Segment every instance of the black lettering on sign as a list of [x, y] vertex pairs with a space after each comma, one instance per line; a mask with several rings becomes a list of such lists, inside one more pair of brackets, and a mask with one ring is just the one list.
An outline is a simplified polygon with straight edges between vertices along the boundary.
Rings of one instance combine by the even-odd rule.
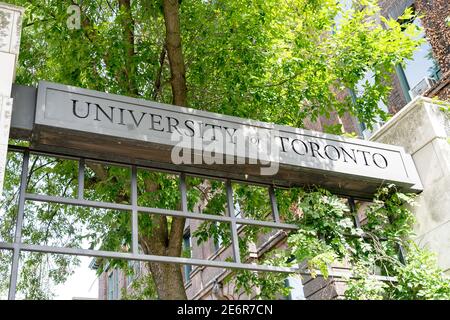
[[314, 142], [310, 142], [312, 156], [315, 157], [316, 157], [315, 155], [316, 151], [318, 155], [323, 159], [325, 159], [325, 158], [319, 151], [320, 147], [319, 144], [318, 144]]
[[388, 163], [387, 159], [381, 154], [379, 153], [375, 153], [372, 155], [372, 159], [375, 165], [380, 168], [383, 169], [387, 168], [388, 164]]
[[[308, 152], [308, 147], [304, 141], [298, 139], [294, 139], [291, 144], [294, 152], [300, 155], [306, 155]], [[303, 149], [304, 153], [302, 153], [300, 152], [301, 148]]]
[[136, 119], [134, 112], [132, 110], [128, 110], [134, 123], [137, 129], [139, 127], [141, 122], [142, 122], [143, 119], [146, 114], [145, 112], [141, 112], [141, 115], [139, 119]]
[[[164, 132], [164, 128], [156, 128], [155, 125], [156, 125], [160, 126], [161, 124], [162, 116], [155, 114], [150, 114], [151, 120], [151, 125], [150, 129], [153, 130], [157, 131]], [[157, 120], [155, 120], [156, 117], [160, 118]]]
[[79, 118], [84, 119], [82, 118], [87, 118], [89, 115], [90, 107], [89, 109], [89, 104], [86, 106], [88, 107], [85, 114], [83, 115], [78, 114], [77, 110], [77, 106], [78, 100], [71, 99], [73, 107], [72, 110], [73, 115]]
[[[96, 115], [95, 119], [96, 121], [100, 121], [99, 114], [99, 110], [112, 124], [113, 122], [113, 113], [115, 108], [110, 106], [110, 111], [109, 115], [99, 104], [93, 104], [96, 108]], [[87, 102], [88, 106], [92, 103]]]
[[347, 162], [347, 156], [356, 164], [357, 164], [357, 160], [356, 158], [355, 151], [354, 149], [350, 149], [352, 153], [352, 155], [347, 152], [347, 150], [342, 147], [340, 147], [341, 151], [342, 151], [343, 159], [344, 162]]
[[[326, 145], [324, 148], [324, 152], [327, 158], [333, 161], [337, 161], [339, 160], [341, 156], [339, 151], [335, 146], [331, 145]], [[334, 151], [330, 151], [330, 149], [332, 150]]]

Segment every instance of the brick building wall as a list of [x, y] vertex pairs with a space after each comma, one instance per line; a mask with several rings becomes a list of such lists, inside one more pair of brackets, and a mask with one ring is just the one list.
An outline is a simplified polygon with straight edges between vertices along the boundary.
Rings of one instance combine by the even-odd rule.
[[396, 113], [408, 103], [402, 91], [402, 90], [398, 76], [394, 73], [391, 78], [392, 83], [391, 86], [392, 86], [392, 90], [390, 95], [388, 99], [388, 105], [387, 105], [389, 113], [394, 114]]
[[443, 75], [441, 80], [428, 91], [424, 95], [431, 98], [438, 98], [442, 100], [450, 100], [450, 24], [449, 26], [450, 18], [450, 1], [446, 0], [416, 0], [416, 7], [418, 12], [423, 15], [422, 19], [425, 30], [426, 36], [432, 47], [434, 56], [440, 66]]
[[[414, 4], [414, 0], [379, 0], [379, 5], [381, 9], [381, 15], [387, 18], [390, 18], [396, 20], [402, 15], [406, 8], [410, 7]], [[388, 99], [388, 105], [387, 105], [389, 113], [394, 114], [396, 113], [408, 103], [402, 90], [398, 76], [395, 72], [391, 77], [391, 86], [392, 88], [391, 93]]]
[[[185, 280], [188, 299], [197, 299], [202, 300], [219, 299], [236, 300], [253, 298], [258, 292], [256, 287], [254, 292], [249, 295], [241, 291], [236, 291], [234, 282], [227, 282], [223, 280], [230, 274], [230, 270], [200, 266], [196, 266], [192, 270], [188, 279]], [[270, 230], [272, 231], [260, 234], [256, 242], [249, 247], [250, 255], [246, 258], [245, 263], [250, 263], [255, 262], [265, 254], [268, 250], [285, 245], [285, 233], [279, 230]], [[223, 261], [233, 256], [232, 249], [229, 245], [221, 247], [216, 251], [211, 240], [201, 245], [197, 245], [194, 240], [192, 247], [192, 257], [219, 261]], [[212, 290], [216, 281], [221, 286], [221, 293], [218, 295]], [[193, 225], [191, 221], [190, 227], [193, 231], [201, 223], [195, 222]], [[243, 227], [238, 228], [238, 234], [241, 234]]]
[[441, 68], [443, 74], [444, 74], [450, 71], [450, 27], [447, 23], [447, 20], [450, 16], [450, 1], [446, 0], [416, 0], [415, 3], [417, 11], [422, 15], [422, 23], [425, 29], [426, 36], [432, 47], [434, 56]]
[[[447, 20], [450, 16], [450, 1], [446, 0], [380, 0], [379, 4], [382, 9], [381, 13], [383, 16], [397, 19], [404, 11], [408, 7], [414, 6], [415, 10], [420, 16], [421, 22], [425, 32], [426, 39], [431, 45], [433, 57], [438, 63], [443, 77], [430, 89], [423, 95], [432, 98], [438, 98], [442, 100], [450, 100], [450, 27]], [[396, 114], [407, 102], [402, 93], [399, 81], [397, 76], [393, 75], [392, 92], [389, 101], [388, 107], [390, 112]]]

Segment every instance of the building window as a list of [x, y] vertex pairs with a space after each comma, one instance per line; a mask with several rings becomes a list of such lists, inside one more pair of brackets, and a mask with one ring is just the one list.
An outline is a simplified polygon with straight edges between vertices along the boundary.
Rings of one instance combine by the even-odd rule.
[[114, 273], [115, 276], [114, 277], [115, 286], [114, 287], [114, 298], [115, 300], [119, 299], [119, 271], [116, 269]]
[[[221, 236], [220, 231], [217, 235], [217, 236], [218, 237], [213, 239], [214, 249], [215, 253], [219, 251], [223, 244], [223, 240]], [[217, 229], [221, 228], [220, 227], [220, 223], [219, 222], [215, 222]]]
[[113, 300], [114, 292], [114, 283], [113, 272], [111, 272], [110, 274], [109, 272], [108, 279], [107, 289], [108, 295], [107, 294], [108, 300]]
[[140, 277], [141, 273], [141, 263], [138, 261], [129, 261], [128, 264], [128, 268], [129, 268], [131, 272], [128, 273], [127, 278], [127, 285], [129, 286], [135, 280]]
[[[190, 232], [191, 231], [187, 230], [184, 235], [183, 238], [183, 257], [187, 258], [191, 258], [192, 256], [192, 241], [191, 237]], [[190, 265], [184, 265], [184, 268], [185, 282], [189, 282], [190, 276], [192, 270], [192, 266]]]
[[[216, 253], [222, 248], [223, 244], [223, 239], [220, 232], [217, 233], [217, 238], [213, 238], [214, 253]], [[235, 217], [239, 219], [244, 217], [243, 211], [242, 211], [239, 203], [240, 202], [235, 199], [234, 209], [234, 213]], [[216, 228], [219, 229], [220, 229], [221, 226], [220, 222], [215, 222]], [[239, 227], [241, 225], [238, 225], [238, 229]]]
[[118, 300], [119, 298], [119, 286], [118, 271], [119, 270], [115, 269], [110, 272], [108, 276], [107, 291], [108, 295], [107, 296], [108, 300]]
[[[423, 28], [418, 38], [425, 40], [419, 48], [414, 53], [412, 59], [405, 61], [404, 72], [405, 76], [410, 88], [410, 94], [412, 98], [425, 92], [433, 83], [442, 77], [440, 67], [432, 55], [432, 48], [430, 44], [426, 39]], [[422, 28], [421, 18], [415, 17], [412, 23]]]

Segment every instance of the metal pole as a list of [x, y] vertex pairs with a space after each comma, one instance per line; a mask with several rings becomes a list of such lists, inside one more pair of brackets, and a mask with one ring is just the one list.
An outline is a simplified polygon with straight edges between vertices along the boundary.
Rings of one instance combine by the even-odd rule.
[[28, 175], [29, 151], [25, 151], [23, 157], [20, 188], [19, 195], [18, 211], [17, 216], [15, 235], [13, 254], [11, 273], [8, 298], [10, 300], [15, 300], [16, 291], [18, 275], [18, 271], [20, 255], [20, 250], [19, 246], [21, 242], [22, 236], [22, 229], [24, 216], [25, 198], [27, 185]]
[[398, 244], [398, 256], [400, 261], [404, 266], [406, 263], [406, 256], [405, 251], [402, 245], [400, 244]]
[[84, 191], [85, 173], [85, 162], [83, 158], [80, 158], [79, 160], [78, 175], [78, 199], [82, 200], [84, 197]]
[[[106, 209], [128, 211], [133, 211], [133, 205], [103, 202], [60, 197], [32, 194], [26, 193], [26, 200], [41, 202], [45, 202], [85, 207]], [[228, 216], [209, 214], [203, 214], [188, 212], [184, 212], [177, 210], [173, 210], [138, 206], [137, 209], [140, 214], [143, 213], [155, 214], [169, 216], [183, 217], [191, 219], [206, 220], [231, 223], [232, 218]], [[244, 225], [254, 225], [256, 226], [290, 230], [297, 230], [298, 226], [292, 224], [280, 223], [276, 223], [272, 221], [268, 221], [240, 218], [236, 218], [236, 223]]]
[[269, 196], [272, 210], [272, 214], [275, 222], [278, 223], [280, 222], [280, 218], [277, 204], [277, 200], [275, 194], [273, 186], [270, 186], [269, 189]]
[[139, 249], [138, 240], [138, 202], [137, 179], [137, 169], [135, 165], [133, 165], [131, 169], [131, 194], [132, 216], [132, 251], [134, 254], [138, 254], [138, 247]]
[[361, 228], [361, 222], [360, 222], [358, 214], [356, 208], [355, 202], [353, 197], [349, 197], [348, 200], [349, 205], [350, 209], [350, 211], [354, 216], [355, 225], [357, 228]]
[[[160, 263], [171, 263], [219, 268], [240, 269], [253, 271], [298, 273], [298, 268], [288, 268], [246, 263], [242, 263], [240, 258], [239, 241], [237, 225], [252, 225], [280, 229], [297, 230], [298, 226], [276, 222], [237, 218], [235, 212], [231, 180], [226, 180], [227, 204], [228, 216], [208, 214], [197, 214], [188, 211], [186, 186], [184, 173], [180, 174], [181, 203], [182, 211], [143, 207], [138, 205], [137, 178], [137, 166], [131, 166], [131, 204], [122, 204], [93, 201], [82, 199], [58, 197], [26, 193], [28, 180], [30, 151], [26, 148], [17, 148], [16, 152], [24, 153], [22, 168], [15, 238], [13, 243], [0, 242], [0, 249], [12, 250], [13, 254], [9, 293], [9, 299], [15, 299], [20, 256], [20, 252], [39, 252], [61, 254], [141, 261]], [[31, 201], [55, 203], [96, 208], [100, 208], [132, 212], [132, 252], [126, 253], [73, 248], [36, 245], [22, 243], [22, 228], [24, 217], [25, 201]], [[139, 254], [137, 249], [138, 239], [138, 222], [137, 218], [140, 213], [149, 213], [170, 216], [178, 216], [193, 219], [215, 221], [231, 224], [232, 236], [232, 246], [235, 262], [175, 257], [149, 255]], [[273, 208], [277, 208], [273, 190], [268, 189], [272, 196], [271, 203]], [[355, 212], [354, 200], [349, 198], [350, 204]], [[394, 278], [383, 277], [383, 280], [395, 280]], [[83, 186], [83, 180], [79, 179], [79, 185]], [[82, 170], [79, 165], [79, 177]], [[338, 275], [333, 273], [333, 277]], [[380, 279], [380, 276], [374, 276]], [[277, 211], [274, 210], [276, 216]]]
[[186, 177], [184, 173], [181, 173], [180, 176], [180, 183], [181, 201], [181, 211], [184, 213], [188, 213], [187, 194]]
[[235, 262], [240, 264], [241, 263], [239, 246], [239, 239], [237, 231], [236, 216], [235, 217], [234, 207], [233, 194], [231, 182], [232, 181], [228, 180], [226, 182], [227, 200], [227, 204], [228, 214], [231, 219], [232, 244], [234, 258]]

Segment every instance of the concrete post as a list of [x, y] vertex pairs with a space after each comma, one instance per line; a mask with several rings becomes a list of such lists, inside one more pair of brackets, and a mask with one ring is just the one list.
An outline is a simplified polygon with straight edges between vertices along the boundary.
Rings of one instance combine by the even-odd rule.
[[450, 273], [450, 139], [450, 118], [448, 109], [450, 104], [422, 97], [417, 97], [400, 111], [373, 135], [370, 140], [383, 143], [387, 143], [404, 147], [407, 153], [411, 154], [414, 161], [424, 188], [423, 192], [418, 196], [417, 201], [418, 206], [412, 208], [417, 220], [415, 227], [416, 241], [420, 246], [424, 246], [438, 254], [439, 265], [448, 273]]
[[12, 110], [11, 88], [14, 80], [19, 51], [20, 40], [22, 20], [24, 9], [19, 7], [14, 6], [0, 2], [0, 91], [0, 194], [2, 193], [6, 162], [7, 150]]

